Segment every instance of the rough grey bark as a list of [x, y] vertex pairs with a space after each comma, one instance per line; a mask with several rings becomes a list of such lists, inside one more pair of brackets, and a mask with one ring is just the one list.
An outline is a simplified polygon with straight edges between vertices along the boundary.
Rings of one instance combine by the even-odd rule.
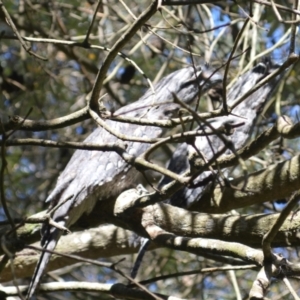
[[[56, 186], [47, 199], [50, 204], [50, 208], [60, 205], [51, 218], [61, 226], [69, 227], [77, 221], [82, 214], [91, 212], [96, 202], [118, 196], [124, 190], [130, 188], [133, 183], [137, 185], [139, 173], [129, 165], [124, 162], [120, 156], [114, 152], [88, 151], [77, 150], [58, 179]], [[197, 97], [200, 92], [204, 92], [222, 80], [221, 74], [213, 74], [206, 65], [181, 69], [163, 78], [155, 87], [155, 95], [150, 89], [138, 101], [121, 108], [114, 113], [118, 115], [124, 115], [130, 117], [140, 117], [152, 120], [159, 120], [168, 119], [176, 115], [181, 106], [172, 102], [174, 92], [183, 102], [189, 104]], [[143, 126], [107, 120], [106, 124], [118, 132], [137, 137], [155, 138], [161, 136], [163, 132], [162, 128], [150, 126]], [[61, 234], [61, 230], [46, 224], [42, 232], [42, 246], [49, 251], [54, 249]], [[31, 298], [49, 261], [51, 254], [43, 252], [38, 263], [29, 288], [27, 298]], [[118, 138], [112, 135], [102, 128], [98, 128], [84, 141], [103, 144], [117, 142]], [[140, 156], [150, 145], [146, 143], [128, 142], [127, 150], [131, 155]]]

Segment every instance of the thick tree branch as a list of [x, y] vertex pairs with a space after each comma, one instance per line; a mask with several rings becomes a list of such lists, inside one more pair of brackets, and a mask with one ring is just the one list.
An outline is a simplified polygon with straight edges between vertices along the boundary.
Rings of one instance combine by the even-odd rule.
[[[140, 228], [142, 223], [145, 228], [155, 226], [162, 231], [172, 233], [171, 239], [166, 239], [162, 245], [172, 248], [176, 246], [171, 243], [182, 239], [177, 249], [203, 255], [212, 253], [207, 249], [203, 250], [202, 244], [213, 245], [213, 238], [218, 245], [224, 245], [220, 248], [230, 255], [230, 246], [234, 250], [235, 246], [231, 242], [238, 241], [247, 248], [240, 248], [240, 257], [243, 257], [244, 249], [251, 247], [257, 248], [261, 246], [261, 242], [264, 235], [273, 225], [279, 214], [234, 216], [209, 215], [191, 212], [164, 204], [148, 207], [142, 215], [142, 219], [134, 219], [130, 214], [128, 218], [132, 222], [130, 227]], [[111, 225], [104, 225], [93, 229], [75, 232], [62, 237], [56, 249], [58, 253], [74, 254], [91, 259], [136, 253], [140, 245], [140, 238], [133, 232]], [[292, 246], [299, 245], [298, 230], [300, 222], [300, 212], [287, 218], [272, 243], [273, 246]], [[14, 261], [15, 272], [18, 278], [30, 276], [39, 257], [40, 253], [30, 249], [26, 249], [16, 253]], [[39, 224], [27, 224], [18, 230], [18, 237], [28, 242], [39, 239]], [[54, 254], [48, 270], [53, 270], [76, 263], [77, 261]], [[10, 267], [8, 263], [1, 275], [2, 282], [12, 280]], [[89, 226], [94, 225], [87, 223], [98, 216], [85, 216], [78, 223], [86, 222]], [[138, 234], [147, 236], [145, 231], [138, 230]], [[152, 243], [152, 249], [159, 246]], [[2, 227], [2, 232], [5, 232], [5, 227]]]
[[296, 190], [300, 188], [300, 154], [291, 159], [271, 166], [263, 170], [251, 174], [246, 178], [242, 177], [229, 182], [237, 188], [234, 188], [217, 185], [211, 190], [207, 190], [199, 200], [194, 202], [190, 208], [190, 210], [200, 211], [210, 213], [223, 213], [231, 210], [256, 204], [260, 204], [268, 201], [272, 201], [286, 197]]
[[[109, 295], [115, 298], [128, 299], [134, 299], [141, 300], [139, 299], [151, 300], [154, 298], [144, 291], [132, 289], [123, 284], [118, 283], [116, 284], [108, 284], [92, 282], [69, 282], [53, 282], [39, 285], [39, 291], [43, 293], [58, 292], [63, 291], [76, 292], [81, 291], [98, 293], [99, 297], [103, 294]], [[18, 291], [16, 287], [2, 287], [1, 290], [3, 292], [8, 296], [18, 296]], [[160, 294], [158, 299], [171, 300], [180, 300], [179, 298], [171, 297]], [[18, 289], [22, 292], [26, 292], [29, 286], [19, 286]]]
[[[234, 165], [238, 163], [239, 158], [245, 160], [254, 155], [258, 153], [264, 149], [272, 142], [278, 138], [282, 137], [286, 139], [294, 139], [300, 136], [300, 122], [293, 124], [290, 118], [286, 116], [280, 116], [277, 121], [273, 126], [262, 133], [256, 138], [241, 149], [237, 151], [237, 155], [233, 154], [223, 156], [217, 159], [216, 163], [212, 164], [212, 167], [217, 168], [226, 168]], [[190, 162], [192, 166], [198, 169], [205, 166], [205, 163], [202, 158], [197, 156], [192, 156], [194, 157], [190, 157]]]

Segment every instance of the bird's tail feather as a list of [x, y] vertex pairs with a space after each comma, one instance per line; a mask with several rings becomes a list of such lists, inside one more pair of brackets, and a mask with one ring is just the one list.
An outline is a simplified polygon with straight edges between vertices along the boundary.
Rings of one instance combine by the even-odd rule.
[[144, 256], [151, 242], [149, 239], [143, 238], [142, 244], [141, 245], [136, 259], [130, 275], [133, 280], [136, 277], [137, 273], [142, 262]]
[[[40, 282], [42, 276], [48, 263], [52, 253], [43, 251], [43, 252], [40, 257], [35, 269], [34, 274], [31, 279], [31, 280], [27, 293], [26, 300], [31, 299], [36, 289]], [[55, 249], [56, 245], [61, 234], [59, 229], [55, 228], [48, 238], [45, 241], [45, 245], [44, 243], [43, 249], [51, 251]]]

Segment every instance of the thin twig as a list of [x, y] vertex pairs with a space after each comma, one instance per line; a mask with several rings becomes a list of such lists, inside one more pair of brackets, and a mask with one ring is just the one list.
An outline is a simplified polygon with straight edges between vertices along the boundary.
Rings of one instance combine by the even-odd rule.
[[16, 27], [14, 23], [4, 5], [2, 1], [3, 0], [0, 0], [0, 8], [3, 13], [4, 14], [8, 25], [10, 26], [17, 37], [20, 43], [26, 52], [27, 52], [31, 55], [37, 58], [45, 61], [48, 60], [48, 59], [41, 56], [31, 51], [31, 47], [28, 47], [25, 43], [22, 37]]
[[292, 210], [297, 203], [298, 203], [300, 195], [300, 190], [299, 190], [292, 195], [288, 203], [282, 211], [274, 224], [271, 228], [264, 236], [262, 242], [262, 249], [264, 253], [264, 259], [268, 261], [272, 261], [272, 257], [271, 244], [272, 242], [279, 230], [282, 225], [288, 217], [289, 217]]
[[89, 43], [89, 37], [91, 33], [94, 23], [95, 22], [97, 13], [101, 4], [102, 4], [102, 0], [98, 0], [93, 16], [92, 20], [89, 27], [85, 38], [83, 42], [83, 44], [88, 45]]
[[[298, 27], [296, 23], [292, 23], [291, 25], [291, 29], [290, 46], [289, 53], [290, 55], [294, 53], [295, 53], [296, 34]], [[299, 0], [294, 0], [293, 7], [293, 9], [299, 9]], [[292, 20], [297, 21], [299, 21], [299, 16], [292, 14]]]
[[46, 249], [35, 246], [30, 245], [26, 245], [26, 248], [35, 250], [36, 251], [46, 252], [68, 258], [98, 266], [110, 269], [110, 270], [114, 271], [131, 282], [136, 286], [137, 286], [149, 294], [155, 299], [161, 299], [155, 295], [151, 292], [145, 287], [133, 279], [118, 268], [117, 269], [117, 264], [118, 264], [125, 259], [122, 259], [119, 261], [115, 263], [109, 263], [101, 262], [96, 260], [85, 258], [82, 257], [77, 255], [67, 254], [55, 251], [51, 251]]
[[232, 49], [230, 52], [230, 53], [229, 57], [225, 66], [223, 81], [223, 110], [226, 115], [228, 113], [227, 102], [227, 97], [226, 93], [227, 93], [226, 89], [227, 81], [227, 76], [229, 71], [230, 63], [232, 59], [240, 40], [245, 29], [250, 20], [250, 18], [247, 18], [239, 32], [237, 36]]

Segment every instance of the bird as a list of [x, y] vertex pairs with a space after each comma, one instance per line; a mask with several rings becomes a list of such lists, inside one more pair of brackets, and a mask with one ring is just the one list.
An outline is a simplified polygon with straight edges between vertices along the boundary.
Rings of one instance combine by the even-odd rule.
[[[129, 165], [115, 152], [76, 150], [64, 170], [59, 177], [55, 187], [46, 200], [50, 204], [48, 210], [53, 212], [51, 218], [58, 226], [54, 227], [47, 223], [43, 224], [41, 244], [44, 250], [54, 250], [62, 232], [58, 227], [68, 228], [72, 225], [84, 214], [89, 214], [97, 202], [117, 197], [121, 192], [129, 188], [138, 181], [139, 173]], [[181, 106], [173, 101], [174, 94], [186, 104], [192, 104], [195, 99], [215, 85], [221, 82], [223, 78], [221, 74], [212, 70], [209, 65], [205, 65], [185, 67], [174, 72], [161, 79], [154, 87], [154, 93], [151, 88], [137, 101], [120, 108], [114, 112], [114, 116], [122, 116], [140, 118], [151, 120], [163, 120], [176, 117]], [[105, 121], [108, 126], [118, 132], [137, 137], [158, 138], [164, 133], [163, 128], [151, 126], [143, 126], [135, 124], [125, 123], [107, 119]], [[30, 299], [35, 292], [51, 256], [50, 252], [42, 251], [28, 289], [26, 298]], [[104, 144], [118, 142], [118, 138], [99, 126], [86, 138], [85, 143], [99, 143]], [[127, 141], [127, 150], [130, 155], [139, 156], [151, 146], [147, 143]], [[54, 206], [58, 209], [53, 211]]]
[[[213, 118], [209, 124], [216, 129], [225, 124], [243, 124], [235, 128], [230, 136], [226, 136], [226, 141], [229, 141], [236, 151], [245, 146], [251, 136], [253, 128], [261, 111], [270, 98], [273, 92], [285, 73], [284, 72], [267, 83], [255, 92], [249, 96], [233, 109], [229, 115]], [[176, 173], [181, 174], [191, 169], [188, 158], [201, 152], [202, 158], [209, 164], [216, 154], [225, 148], [223, 155], [232, 154], [234, 150], [226, 145], [218, 133], [214, 135], [200, 136], [196, 137], [194, 146], [183, 143], [175, 150], [167, 168]], [[227, 100], [228, 106], [231, 106], [237, 98], [242, 96], [251, 89], [259, 82], [281, 66], [272, 62], [268, 57], [247, 72], [239, 77], [228, 93]], [[172, 195], [168, 201], [171, 205], [183, 208], [191, 208], [193, 204], [200, 200], [203, 193], [213, 182], [222, 180], [220, 176], [210, 171], [204, 171], [193, 182], [193, 187], [185, 187]], [[160, 182], [160, 187], [170, 180], [166, 178]], [[221, 171], [226, 178], [229, 171], [230, 170], [226, 169]], [[209, 184], [201, 184], [201, 182], [206, 182], [209, 181]], [[200, 126], [200, 128], [205, 130], [205, 126]], [[213, 181], [208, 179], [213, 177]]]
[[[247, 142], [261, 110], [271, 97], [272, 93], [283, 76], [284, 73], [279, 75], [267, 83], [235, 107], [229, 115], [216, 117], [208, 121], [209, 127], [205, 124], [200, 125], [197, 129], [205, 131], [207, 129], [217, 129], [226, 124], [232, 126], [238, 124], [229, 137], [225, 135], [225, 140], [230, 141], [236, 151], [242, 148]], [[225, 147], [224, 154], [232, 154], [232, 148], [227, 148], [219, 133], [211, 135], [197, 136], [193, 145], [186, 143], [181, 143], [175, 150], [167, 166], [169, 170], [177, 174], [182, 174], [190, 170], [190, 166], [188, 158], [195, 154], [200, 153], [204, 160], [209, 163], [220, 150]], [[242, 96], [256, 85], [260, 81], [266, 77], [275, 70], [279, 68], [281, 64], [274, 64], [268, 57], [245, 73], [241, 75], [229, 90], [226, 103], [231, 106], [237, 98]], [[203, 193], [211, 184], [213, 180], [217, 180], [216, 176], [210, 171], [204, 171], [195, 178], [193, 182], [194, 187], [185, 187], [173, 194], [165, 203], [182, 208], [189, 209], [195, 202], [200, 201]], [[145, 253], [152, 241], [142, 237], [140, 248], [134, 265], [131, 271], [131, 277], [135, 278]], [[158, 190], [173, 180], [165, 175], [157, 186]], [[221, 171], [225, 174], [229, 169]]]

